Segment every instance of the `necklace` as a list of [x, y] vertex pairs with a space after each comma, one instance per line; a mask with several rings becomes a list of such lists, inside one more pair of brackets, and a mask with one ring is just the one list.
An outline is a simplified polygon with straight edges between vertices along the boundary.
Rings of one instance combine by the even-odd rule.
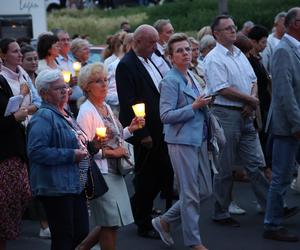
[[101, 114], [101, 115], [106, 116], [108, 115], [108, 112], [106, 106], [102, 104], [101, 106], [96, 105], [96, 107]]

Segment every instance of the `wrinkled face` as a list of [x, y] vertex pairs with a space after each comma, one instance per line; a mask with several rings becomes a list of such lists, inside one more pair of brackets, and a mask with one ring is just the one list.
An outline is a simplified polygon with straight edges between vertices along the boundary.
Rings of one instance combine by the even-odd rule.
[[174, 65], [178, 68], [188, 68], [190, 63], [191, 63], [192, 57], [192, 50], [190, 45], [188, 41], [184, 41], [174, 42], [176, 43], [172, 44], [172, 51], [171, 60]]
[[36, 51], [30, 51], [32, 52], [28, 52], [23, 55], [22, 66], [24, 70], [30, 73], [32, 73], [36, 71], [38, 67], [38, 56]]
[[7, 53], [3, 55], [3, 57], [4, 65], [9, 67], [13, 67], [13, 68], [17, 67], [17, 66], [22, 64], [22, 56], [20, 48], [17, 42], [13, 42], [9, 44]]
[[51, 48], [48, 50], [49, 55], [54, 58], [58, 56], [59, 54], [59, 42], [55, 42], [57, 43], [52, 44]]
[[169, 23], [165, 25], [164, 25], [160, 34], [159, 35], [159, 40], [164, 43], [167, 43], [169, 39], [172, 35], [174, 32], [173, 26]]
[[42, 94], [43, 99], [47, 101], [47, 102], [56, 106], [62, 106], [66, 104], [68, 100], [69, 94], [68, 96], [69, 86], [65, 84], [63, 78], [61, 78], [55, 82], [50, 84], [49, 89], [45, 91]]
[[94, 74], [92, 79], [88, 84], [86, 87], [85, 91], [87, 94], [89, 98], [103, 100], [103, 102], [106, 97], [108, 89], [108, 80], [107, 75], [104, 71], [103, 73], [99, 74], [101, 73]]
[[70, 42], [70, 38], [68, 33], [62, 32], [58, 33], [58, 35], [59, 43], [58, 41], [59, 49], [59, 50], [61, 54], [66, 55], [70, 50], [70, 46], [71, 46]]
[[145, 35], [144, 36], [137, 39], [136, 38], [135, 45], [136, 47], [139, 52], [140, 56], [144, 57], [145, 58], [149, 58], [153, 54], [157, 47], [156, 43], [158, 42], [158, 33], [154, 33], [153, 31], [153, 33]]
[[88, 59], [90, 54], [89, 46], [87, 44], [83, 45], [76, 51], [75, 56], [81, 63], [84, 63], [89, 60]]
[[200, 51], [199, 50], [199, 45], [194, 43], [193, 42], [191, 46], [192, 48], [192, 62], [197, 62], [199, 55]]
[[223, 45], [227, 46], [228, 45], [232, 45], [236, 40], [236, 34], [237, 28], [231, 18], [227, 18], [225, 19], [221, 19], [219, 22], [219, 24], [214, 32], [214, 34], [217, 39], [217, 41]]

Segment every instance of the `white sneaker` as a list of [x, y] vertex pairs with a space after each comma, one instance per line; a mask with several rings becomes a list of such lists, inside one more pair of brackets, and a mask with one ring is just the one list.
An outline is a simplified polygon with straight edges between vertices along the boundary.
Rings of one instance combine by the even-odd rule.
[[258, 202], [256, 205], [256, 209], [259, 214], [263, 214], [266, 212], [264, 210]]
[[159, 234], [162, 240], [166, 245], [170, 246], [174, 245], [174, 241], [170, 233], [163, 230], [163, 229], [160, 222], [160, 217], [155, 217], [157, 218], [152, 219], [151, 224], [152, 222], [153, 227]]
[[238, 206], [235, 201], [232, 201], [229, 206], [229, 213], [232, 214], [238, 215], [242, 215], [246, 213], [246, 211]]
[[39, 236], [40, 238], [49, 239], [51, 238], [51, 233], [49, 227], [48, 227], [44, 229], [42, 228], [40, 228]]
[[299, 193], [300, 191], [299, 187], [300, 185], [297, 185], [297, 179], [295, 178], [290, 185], [290, 188], [295, 191]]

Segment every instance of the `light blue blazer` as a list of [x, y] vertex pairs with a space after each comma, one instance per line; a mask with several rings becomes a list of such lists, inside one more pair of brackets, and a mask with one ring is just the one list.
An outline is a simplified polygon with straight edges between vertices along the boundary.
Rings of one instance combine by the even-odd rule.
[[[176, 68], [172, 68], [164, 77], [160, 84], [160, 116], [164, 127], [165, 141], [170, 144], [182, 144], [200, 147], [202, 145], [203, 137], [203, 126], [205, 117], [207, 113], [207, 108], [203, 108], [198, 110], [192, 110], [192, 104], [197, 97], [194, 91], [188, 86], [188, 82], [180, 72]], [[205, 94], [194, 77], [193, 79], [198, 88], [200, 95]], [[192, 77], [192, 73], [189, 72]]]

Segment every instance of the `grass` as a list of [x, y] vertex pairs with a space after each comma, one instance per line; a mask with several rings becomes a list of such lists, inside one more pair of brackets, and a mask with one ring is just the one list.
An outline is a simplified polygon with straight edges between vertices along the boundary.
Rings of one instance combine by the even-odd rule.
[[[153, 24], [155, 20], [162, 18], [166, 18], [170, 19], [176, 31], [188, 32], [190, 34], [195, 34], [202, 27], [210, 24], [213, 18], [218, 14], [217, 6], [217, 0], [175, 0], [160, 6], [146, 7], [132, 7], [128, 8], [122, 7], [107, 12], [97, 9], [73, 10], [62, 10], [51, 13], [48, 17], [48, 29], [58, 28], [62, 28], [66, 30], [72, 35], [77, 33], [82, 34], [88, 34], [92, 43], [96, 44], [100, 44], [105, 42], [107, 35], [112, 34], [119, 30], [119, 26], [122, 21], [127, 20], [130, 22], [133, 29], [142, 23]], [[291, 7], [299, 5], [299, 0], [229, 0], [229, 11], [239, 28], [245, 21], [250, 20], [254, 22], [265, 26], [270, 29], [272, 27], [274, 16], [281, 11], [286, 11]]]

